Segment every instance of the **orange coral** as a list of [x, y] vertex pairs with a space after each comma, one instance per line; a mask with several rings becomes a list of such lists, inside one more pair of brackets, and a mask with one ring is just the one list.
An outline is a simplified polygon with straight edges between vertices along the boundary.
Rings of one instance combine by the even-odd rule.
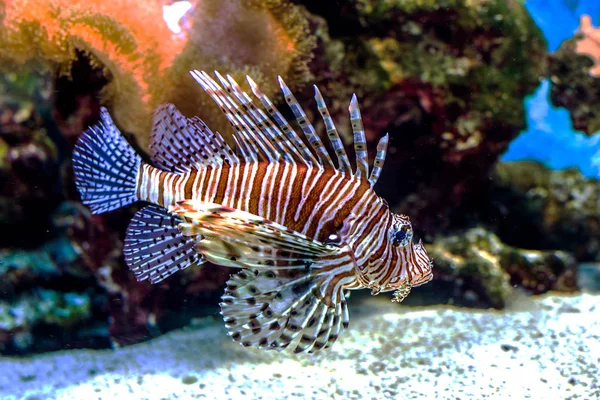
[[577, 41], [576, 46], [576, 53], [589, 56], [593, 60], [594, 65], [590, 70], [590, 74], [597, 77], [600, 77], [600, 28], [597, 28], [592, 25], [591, 17], [587, 15], [582, 15], [580, 19], [580, 26], [578, 32], [583, 35], [583, 38]]
[[297, 7], [282, 0], [195, 0], [188, 17], [189, 23], [187, 34], [174, 34], [168, 27], [163, 15], [164, 0], [6, 0], [0, 2], [0, 60], [23, 63], [33, 59], [40, 59], [67, 73], [78, 49], [91, 55], [93, 62], [104, 66], [112, 82], [105, 88], [104, 99], [122, 129], [135, 133], [143, 147], [147, 144], [152, 111], [160, 102], [174, 102], [185, 114], [198, 114], [210, 124], [223, 129], [226, 122], [214, 110], [214, 106], [204, 107], [211, 102], [193, 83], [188, 74], [189, 69], [220, 69], [238, 77], [246, 72], [255, 75], [267, 93], [274, 93], [277, 73], [294, 82], [302, 81], [308, 75], [306, 66], [313, 44], [312, 40], [307, 34], [307, 23]]

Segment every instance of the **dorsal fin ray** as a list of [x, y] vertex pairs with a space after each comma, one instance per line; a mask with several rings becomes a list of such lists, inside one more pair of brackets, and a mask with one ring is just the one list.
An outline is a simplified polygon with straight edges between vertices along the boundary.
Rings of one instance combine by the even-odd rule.
[[[372, 171], [370, 176], [365, 133], [357, 98], [353, 94], [349, 107], [350, 118], [353, 133], [356, 162], [356, 169], [354, 173], [344, 146], [320, 92], [316, 86], [314, 95], [318, 110], [323, 120], [328, 138], [337, 158], [337, 167], [333, 162], [328, 151], [299, 103], [281, 77], [278, 80], [285, 99], [301, 128], [308, 146], [251, 78], [246, 76], [251, 90], [263, 107], [256, 106], [250, 97], [230, 75], [224, 77], [215, 70], [215, 74], [220, 84], [205, 72], [195, 70], [190, 72], [194, 78], [219, 106], [228, 119], [235, 132], [233, 138], [236, 143], [239, 153], [244, 162], [255, 162], [261, 160], [272, 162], [281, 161], [320, 168], [334, 168], [343, 174], [367, 181], [372, 188], [379, 178], [386, 154], [387, 146], [389, 140], [387, 135], [379, 141]], [[185, 154], [186, 148], [179, 143], [176, 150]], [[314, 152], [308, 148], [313, 147]]]
[[265, 108], [270, 116], [272, 117], [279, 127], [282, 132], [286, 135], [288, 139], [296, 148], [301, 153], [303, 162], [310, 166], [318, 166], [319, 162], [293, 129], [265, 94], [261, 92], [255, 82], [250, 77], [246, 77], [248, 82], [254, 95], [258, 98]]
[[347, 175], [352, 175], [351, 165], [343, 144], [340, 138], [334, 123], [330, 115], [325, 102], [317, 86], [313, 84], [315, 92], [315, 95], [314, 95], [318, 110], [325, 124], [326, 132], [338, 160], [338, 170]]
[[251, 140], [246, 137], [247, 133], [243, 131], [239, 132], [234, 119], [234, 114], [230, 112], [219, 96], [216, 95], [215, 90], [209, 83], [205, 81], [203, 75], [197, 71], [192, 71], [191, 74], [194, 78], [201, 86], [205, 91], [221, 109], [234, 129], [234, 133], [233, 137], [241, 156], [245, 162], [253, 162], [258, 161], [259, 155], [256, 148], [253, 144]]
[[376, 156], [374, 162], [373, 168], [370, 175], [369, 180], [371, 187], [375, 187], [374, 186], [379, 178], [385, 160], [389, 139], [389, 135], [386, 133], [379, 141], [377, 147]]
[[[239, 107], [233, 97], [228, 95], [219, 84], [204, 72], [193, 71], [192, 75], [203, 88], [221, 108], [233, 128], [239, 142], [242, 143], [246, 154], [249, 158], [248, 161], [266, 160], [272, 162], [277, 161], [280, 157], [266, 137], [261, 132], [248, 117]], [[223, 78], [222, 83], [227, 83]], [[216, 75], [221, 79], [220, 75]]]
[[188, 163], [181, 163], [182, 160], [191, 161], [196, 154], [200, 153], [200, 158], [203, 151], [195, 146], [191, 148], [184, 145], [186, 139], [186, 135], [182, 133], [186, 125], [183, 121], [184, 117], [178, 113], [176, 109], [170, 104], [160, 105], [154, 112], [153, 117], [153, 125], [149, 148], [152, 160], [162, 168], [171, 172], [187, 172], [192, 166]]
[[152, 160], [162, 168], [175, 173], [184, 173], [195, 167], [206, 166], [216, 167], [224, 162], [231, 164], [239, 163], [239, 160], [232, 150], [223, 140], [219, 134], [215, 134], [198, 118], [189, 119], [180, 114], [173, 104], [165, 104], [158, 107], [154, 113], [152, 134], [149, 148]]
[[278, 77], [278, 81], [285, 99], [292, 111], [299, 125], [306, 137], [309, 143], [313, 148], [319, 158], [319, 164], [322, 166], [333, 166], [333, 163], [326, 149], [309, 120], [304, 111], [293, 94], [287, 86], [281, 77]]
[[[249, 129], [252, 132], [251, 139], [255, 139], [261, 150], [266, 157], [271, 162], [279, 161], [282, 157], [281, 153], [277, 150], [269, 138], [255, 123], [253, 118], [247, 114], [243, 108], [243, 104], [239, 100], [233, 93], [234, 90], [230, 82], [223, 77], [218, 71], [214, 71], [215, 75], [216, 75], [225, 91], [220, 90], [218, 93], [224, 98], [228, 99], [230, 104], [234, 107], [235, 115], [241, 124], [241, 128]], [[211, 79], [205, 72], [204, 74], [205, 79]], [[213, 79], [212, 83], [218, 87], [218, 85]]]
[[368, 158], [366, 146], [366, 140], [360, 111], [355, 93], [353, 95], [349, 107], [349, 109], [351, 124], [354, 136], [354, 146], [356, 157], [356, 163], [357, 167], [356, 174], [359, 178], [367, 179], [368, 171]]
[[216, 92], [216, 88], [210, 82], [205, 80], [203, 71], [190, 71], [192, 76], [203, 89], [217, 104], [228, 120], [230, 124], [234, 129], [234, 133], [233, 137], [241, 155], [245, 162], [256, 162], [260, 157], [256, 146], [253, 145], [252, 141], [248, 136], [248, 132], [240, 129], [239, 124], [235, 119], [235, 113], [232, 113], [229, 105], [224, 103], [220, 96]]
[[213, 152], [230, 165], [239, 164], [240, 160], [235, 153], [227, 143], [219, 132], [212, 132], [204, 122], [199, 117], [196, 116], [188, 118], [188, 122], [204, 134]]
[[300, 154], [292, 143], [288, 141], [279, 128], [275, 126], [266, 114], [259, 108], [255, 105], [249, 95], [243, 91], [237, 82], [228, 74], [227, 77], [232, 89], [232, 93], [242, 105], [245, 111], [255, 120], [257, 125], [273, 145], [281, 154], [285, 161], [295, 163], [294, 156], [298, 159], [302, 159]]

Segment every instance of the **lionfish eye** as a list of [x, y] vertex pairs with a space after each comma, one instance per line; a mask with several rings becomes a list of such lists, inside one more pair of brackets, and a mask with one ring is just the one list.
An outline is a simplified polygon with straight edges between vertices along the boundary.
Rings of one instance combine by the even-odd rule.
[[412, 236], [411, 230], [409, 226], [410, 225], [402, 225], [399, 230], [394, 233], [393, 236], [392, 241], [392, 245], [397, 246], [406, 246], [410, 240]]

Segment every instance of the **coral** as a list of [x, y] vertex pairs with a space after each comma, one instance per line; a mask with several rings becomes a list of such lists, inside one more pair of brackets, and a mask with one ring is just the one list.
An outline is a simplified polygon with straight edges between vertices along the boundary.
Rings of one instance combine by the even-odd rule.
[[499, 164], [491, 177], [492, 184], [482, 190], [484, 194], [481, 199], [479, 216], [480, 220], [493, 224], [496, 232], [503, 241], [513, 246], [535, 249], [556, 249], [565, 251], [574, 255], [578, 262], [591, 262], [600, 260], [600, 183], [595, 179], [586, 178], [576, 169], [553, 171], [535, 162], [507, 162]]
[[[433, 286], [430, 290], [438, 293], [436, 297], [453, 304], [474, 306], [503, 308], [507, 297], [512, 294], [508, 273], [501, 268], [500, 263], [501, 253], [504, 246], [496, 236], [482, 229], [474, 229], [467, 232], [447, 237], [438, 237], [428, 250], [435, 263], [435, 274]], [[428, 295], [421, 293], [422, 297]]]
[[587, 15], [582, 15], [580, 22], [580, 27], [578, 31], [583, 37], [577, 40], [576, 45], [575, 52], [579, 54], [588, 56], [592, 60], [593, 64], [589, 72], [592, 75], [597, 77], [600, 76], [600, 28], [596, 28], [592, 26], [591, 17]]
[[[49, 230], [41, 244], [24, 248], [0, 248], [0, 354], [8, 354], [55, 350], [65, 347], [105, 347], [126, 345], [145, 340], [166, 331], [186, 325], [193, 318], [215, 313], [224, 282], [229, 278], [229, 270], [209, 265], [184, 271], [162, 285], [153, 285], [137, 282], [125, 264], [122, 255], [122, 235], [134, 210], [123, 210], [104, 216], [92, 216], [84, 206], [72, 202], [63, 202], [52, 215]], [[212, 303], [213, 308], [205, 306]]]
[[82, 51], [77, 51], [77, 58], [73, 61], [68, 75], [61, 75], [54, 80], [54, 89], [51, 101], [53, 108], [53, 119], [59, 131], [69, 144], [69, 148], [73, 147], [80, 134], [90, 126], [96, 123], [99, 118], [101, 104], [98, 100], [101, 96], [101, 92], [108, 82], [102, 67], [91, 65], [88, 57]]
[[[100, 227], [89, 223], [89, 213], [80, 204], [65, 202], [53, 213], [45, 242], [37, 246], [29, 244], [29, 248], [0, 248], [0, 345], [0, 353], [7, 353], [59, 349], [68, 344], [73, 347], [83, 346], [90, 347], [106, 346], [108, 342], [106, 333], [107, 315], [103, 308], [107, 297], [92, 273], [92, 267], [98, 263], [108, 265], [115, 263], [118, 254], [111, 252], [110, 245], [101, 249], [103, 242], [96, 236]], [[99, 333], [92, 330], [96, 326], [100, 327]]]
[[[426, 231], [429, 237], [452, 224], [449, 213], [468, 201], [510, 142], [525, 126], [524, 98], [536, 88], [545, 72], [546, 45], [542, 35], [521, 2], [498, 0], [468, 2], [460, 0], [426, 1], [368, 0], [342, 3], [317, 0], [302, 2], [315, 16], [309, 16], [311, 29], [317, 38], [315, 57], [310, 65], [322, 92], [332, 105], [329, 110], [339, 125], [340, 133], [348, 137], [347, 104], [353, 90], [359, 96], [366, 134], [372, 150], [376, 140], [388, 131], [390, 135], [390, 153], [377, 189], [390, 203], [394, 210], [410, 215], [416, 226]], [[312, 91], [307, 88], [302, 97], [304, 102], [310, 102]]]
[[281, 0], [228, 0], [224, 1], [196, 0], [188, 18], [190, 22], [183, 34], [173, 34], [163, 19], [163, 0], [136, 1], [128, 0], [101, 1], [60, 0], [8, 0], [0, 5], [0, 60], [22, 63], [32, 59], [43, 60], [51, 67], [67, 74], [79, 50], [91, 57], [91, 62], [104, 68], [110, 81], [103, 91], [104, 103], [111, 105], [111, 112], [124, 130], [135, 133], [141, 146], [146, 147], [151, 120], [150, 113], [160, 103], [173, 102], [186, 113], [198, 114], [214, 127], [225, 131], [226, 122], [219, 112], [192, 82], [187, 72], [194, 68], [208, 69], [215, 68], [231, 73], [238, 78], [245, 73], [252, 73], [268, 94], [273, 94], [276, 85], [275, 74], [288, 78], [292, 84], [298, 84], [307, 78], [306, 62], [310, 56], [312, 41], [306, 33], [306, 24], [297, 8]]
[[584, 38], [581, 33], [592, 28], [583, 29], [572, 38], [564, 41], [558, 50], [550, 55], [548, 74], [552, 83], [550, 93], [550, 97], [553, 104], [560, 107], [565, 107], [569, 112], [575, 129], [590, 135], [600, 131], [600, 76], [595, 76], [589, 72], [594, 70], [594, 63], [586, 51], [583, 55], [580, 50], [587, 48], [580, 43], [590, 43], [594, 40], [590, 37]]
[[[112, 104], [118, 114], [127, 116], [121, 121], [126, 130], [141, 132], [133, 121], [143, 121], [148, 118], [151, 83], [159, 79], [161, 74], [174, 60], [185, 44], [182, 40], [175, 40], [165, 24], [158, 23], [162, 18], [162, 9], [157, 1], [144, 2], [143, 6], [131, 1], [61, 1], [8, 0], [4, 4], [0, 34], [0, 58], [23, 63], [32, 59], [43, 60], [67, 74], [77, 48], [88, 53], [94, 62], [105, 67], [113, 80], [106, 89], [109, 94], [106, 100]], [[146, 29], [151, 22], [153, 29]]]
[[0, 353], [7, 353], [21, 352], [35, 346], [39, 350], [44, 349], [40, 343], [35, 342], [40, 339], [34, 336], [34, 330], [44, 326], [57, 326], [68, 335], [72, 331], [91, 317], [92, 306], [89, 295], [85, 293], [67, 292], [60, 292], [44, 289], [36, 289], [31, 292], [23, 295], [11, 301], [0, 300]]
[[92, 277], [91, 272], [81, 260], [80, 250], [72, 244], [69, 237], [61, 235], [31, 250], [15, 249], [0, 249], [0, 256], [2, 260], [0, 267], [0, 275], [3, 279], [0, 283], [0, 291], [5, 295], [14, 295], [27, 288], [61, 279], [66, 283], [73, 280], [88, 280]]
[[162, 80], [157, 85], [154, 106], [166, 102], [174, 103], [181, 112], [187, 115], [198, 115], [214, 130], [229, 133], [229, 124], [214, 103], [191, 79], [188, 72], [193, 69], [219, 70], [230, 74], [246, 87], [244, 76], [248, 74], [254, 78], [268, 96], [279, 92], [276, 76], [280, 75], [294, 87], [306, 82], [311, 77], [306, 64], [312, 55], [313, 41], [307, 30], [307, 22], [297, 7], [289, 4], [284, 0], [242, 0], [208, 1], [199, 0], [196, 4], [188, 42], [174, 64], [165, 73]]
[[503, 308], [514, 294], [514, 287], [518, 286], [532, 294], [540, 294], [552, 290], [571, 292], [576, 290], [576, 264], [574, 258], [567, 253], [559, 251], [538, 251], [515, 248], [502, 243], [496, 235], [482, 228], [474, 228], [464, 232], [448, 236], [438, 237], [428, 249], [435, 262], [435, 278], [430, 287], [418, 290], [419, 298], [415, 301], [438, 301], [474, 307], [486, 307]]
[[505, 245], [500, 258], [500, 267], [510, 275], [510, 285], [524, 288], [528, 293], [537, 295], [545, 293], [549, 291], [574, 292], [578, 290], [578, 283], [577, 279], [578, 271], [578, 266], [574, 257], [569, 253], [558, 250], [554, 250], [540, 251], [516, 248]]

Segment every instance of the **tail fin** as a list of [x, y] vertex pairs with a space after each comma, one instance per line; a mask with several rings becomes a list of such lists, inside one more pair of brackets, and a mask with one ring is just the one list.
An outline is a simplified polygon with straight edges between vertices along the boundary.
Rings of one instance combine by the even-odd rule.
[[115, 125], [106, 109], [102, 108], [100, 121], [81, 135], [75, 147], [73, 155], [73, 164], [76, 185], [80, 193], [83, 202], [96, 214], [120, 208], [137, 200], [136, 193], [136, 181], [141, 162], [141, 158], [127, 142]]

